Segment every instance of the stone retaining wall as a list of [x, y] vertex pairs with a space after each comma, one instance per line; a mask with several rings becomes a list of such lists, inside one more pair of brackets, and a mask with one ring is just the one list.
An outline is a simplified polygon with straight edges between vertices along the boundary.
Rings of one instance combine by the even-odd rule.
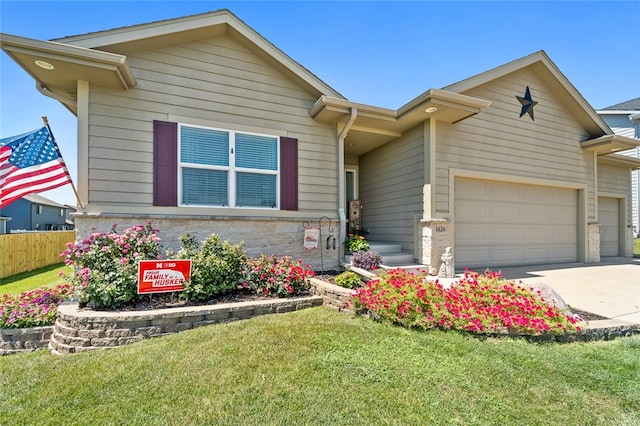
[[322, 297], [324, 305], [342, 312], [354, 313], [354, 310], [345, 306], [349, 301], [354, 290], [349, 289], [314, 278], [309, 279], [310, 291], [314, 294]]
[[[316, 296], [288, 299], [280, 299], [178, 308], [172, 308], [150, 311], [103, 312], [88, 310], [80, 310], [77, 303], [65, 302], [58, 308], [58, 319], [54, 326], [37, 327], [20, 329], [0, 329], [0, 355], [31, 351], [48, 346], [53, 353], [62, 354], [115, 347], [139, 341], [147, 338], [167, 335], [209, 324], [232, 321], [267, 314], [290, 312], [310, 307], [324, 305], [341, 312], [354, 313], [353, 309], [346, 306], [353, 291], [312, 277], [309, 281], [310, 291]], [[554, 341], [562, 342], [608, 340], [640, 334], [640, 325], [610, 320], [591, 322], [586, 330], [576, 334], [529, 336], [532, 341]]]
[[49, 349], [55, 354], [64, 354], [122, 346], [149, 338], [163, 336], [211, 324], [250, 318], [259, 315], [289, 312], [322, 305], [323, 300], [319, 295], [288, 299], [278, 299], [263, 301], [240, 302], [190, 307], [171, 308], [149, 311], [137, 311], [105, 312], [79, 309], [77, 302], [64, 302], [58, 309], [58, 318], [53, 328], [53, 332], [49, 341]]
[[0, 328], [0, 355], [8, 355], [17, 353], [28, 352], [38, 349], [47, 347], [53, 330], [53, 326], [36, 327], [13, 329]]

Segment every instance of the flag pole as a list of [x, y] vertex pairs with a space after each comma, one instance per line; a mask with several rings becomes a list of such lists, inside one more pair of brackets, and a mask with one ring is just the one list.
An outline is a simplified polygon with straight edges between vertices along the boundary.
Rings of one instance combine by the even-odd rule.
[[53, 141], [55, 149], [58, 153], [59, 157], [63, 160], [65, 173], [66, 173], [78, 203], [82, 210], [84, 210], [84, 205], [81, 200], [78, 192], [75, 186], [62, 156], [61, 152], [53, 134], [49, 125], [47, 116], [42, 116], [42, 119]]

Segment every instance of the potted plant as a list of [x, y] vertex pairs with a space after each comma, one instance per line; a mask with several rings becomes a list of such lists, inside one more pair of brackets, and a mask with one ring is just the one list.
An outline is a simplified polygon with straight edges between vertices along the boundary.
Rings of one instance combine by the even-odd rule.
[[345, 251], [350, 253], [354, 253], [358, 251], [368, 251], [370, 247], [364, 236], [353, 234], [349, 234], [344, 243]]

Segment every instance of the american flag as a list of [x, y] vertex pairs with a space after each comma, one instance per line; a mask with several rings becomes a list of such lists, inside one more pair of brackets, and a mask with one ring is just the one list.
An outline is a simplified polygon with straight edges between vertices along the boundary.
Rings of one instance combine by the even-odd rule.
[[0, 208], [4, 207], [26, 195], [45, 191], [71, 183], [71, 178], [56, 143], [47, 126], [28, 133], [3, 139], [0, 140]]

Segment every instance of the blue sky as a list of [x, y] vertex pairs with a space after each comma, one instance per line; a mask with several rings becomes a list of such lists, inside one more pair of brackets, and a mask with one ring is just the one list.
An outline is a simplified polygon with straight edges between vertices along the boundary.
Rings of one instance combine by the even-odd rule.
[[[350, 100], [382, 107], [396, 109], [429, 88], [440, 88], [543, 49], [583, 96], [596, 110], [640, 96], [640, 56], [637, 51], [640, 2], [636, 1], [533, 1], [507, 1], [493, 2], [471, 1], [354, 2], [334, 1], [311, 2], [191, 1], [21, 1], [0, 0], [0, 32], [44, 40], [173, 18], [227, 8], [271, 42]], [[39, 94], [32, 79], [3, 52], [0, 56], [0, 138], [27, 132], [42, 126], [41, 116], [46, 115], [74, 179], [76, 175], [76, 118], [58, 102]], [[75, 197], [69, 185], [41, 194], [58, 202], [75, 205]]]

